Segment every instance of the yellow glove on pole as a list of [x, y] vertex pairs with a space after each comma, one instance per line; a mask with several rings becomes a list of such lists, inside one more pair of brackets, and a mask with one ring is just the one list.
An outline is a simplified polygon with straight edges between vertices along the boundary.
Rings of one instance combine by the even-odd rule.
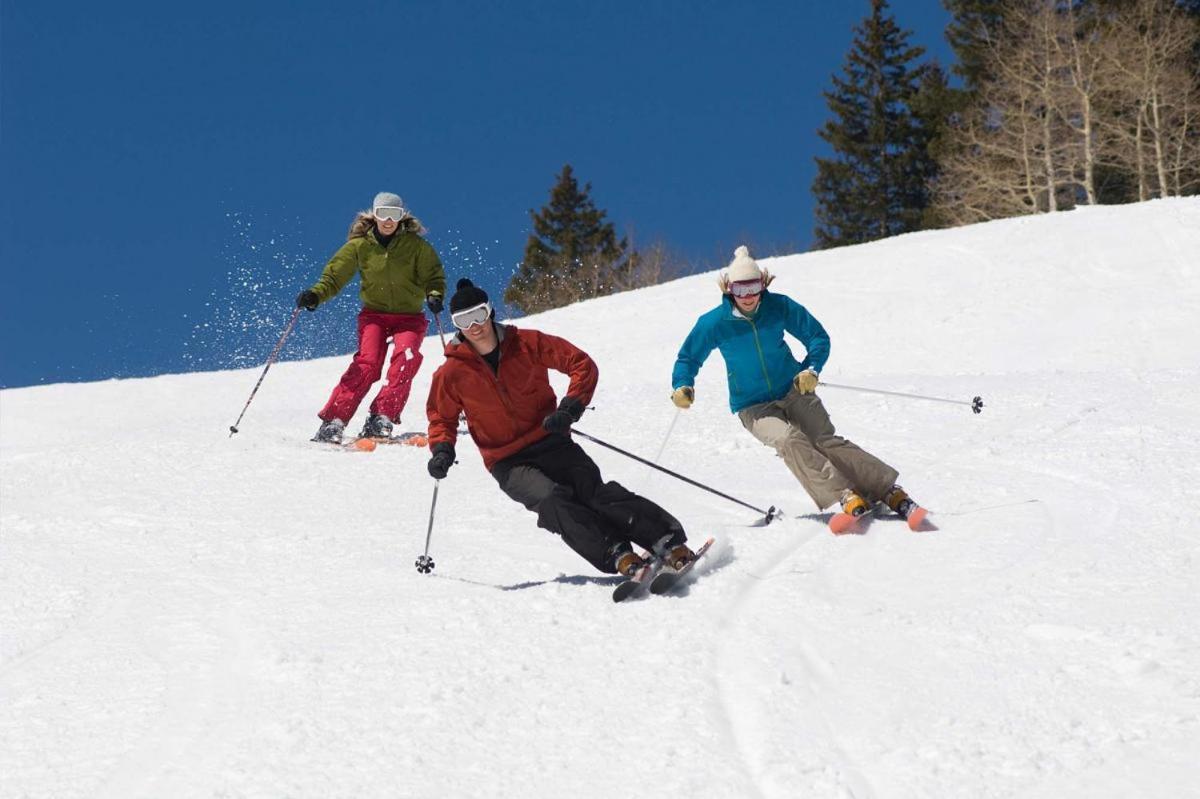
[[801, 394], [810, 394], [814, 393], [819, 381], [817, 373], [810, 369], [806, 369], [795, 376], [792, 382], [795, 389]]
[[694, 389], [689, 386], [683, 386], [674, 390], [671, 396], [673, 402], [679, 409], [687, 409], [694, 403]]

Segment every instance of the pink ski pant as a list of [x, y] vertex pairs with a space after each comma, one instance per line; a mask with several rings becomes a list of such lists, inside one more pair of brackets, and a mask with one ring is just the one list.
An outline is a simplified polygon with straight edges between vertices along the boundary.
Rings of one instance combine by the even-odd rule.
[[358, 351], [319, 415], [325, 421], [336, 418], [348, 423], [372, 385], [380, 379], [390, 338], [394, 346], [387, 374], [387, 383], [379, 392], [370, 406], [370, 412], [396, 420], [407, 403], [412, 382], [423, 359], [419, 348], [429, 324], [423, 314], [399, 314], [378, 312], [364, 308], [358, 315]]

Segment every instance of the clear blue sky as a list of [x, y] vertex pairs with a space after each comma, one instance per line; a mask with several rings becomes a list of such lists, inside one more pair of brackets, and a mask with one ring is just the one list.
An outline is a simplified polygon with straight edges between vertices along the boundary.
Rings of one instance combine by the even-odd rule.
[[[0, 385], [11, 386], [261, 364], [286, 321], [296, 294], [315, 279], [328, 256], [343, 242], [350, 219], [379, 190], [397, 191], [430, 229], [452, 281], [467, 273], [499, 297], [529, 234], [529, 210], [544, 205], [556, 172], [569, 161], [617, 226], [644, 242], [659, 238], [706, 267], [722, 265], [737, 242], [748, 241], [761, 253], [805, 250], [813, 227], [811, 185], [830, 75], [840, 70], [853, 25], [870, 11], [867, 0], [812, 2], [370, 2], [111, 3], [4, 0], [0, 4], [0, 236], [4, 310], [0, 317]], [[352, 351], [357, 291], [348, 288], [337, 301], [304, 318], [285, 358]], [[938, 0], [895, 0], [891, 7], [899, 23], [944, 64], [952, 62], [942, 34], [948, 19]]]

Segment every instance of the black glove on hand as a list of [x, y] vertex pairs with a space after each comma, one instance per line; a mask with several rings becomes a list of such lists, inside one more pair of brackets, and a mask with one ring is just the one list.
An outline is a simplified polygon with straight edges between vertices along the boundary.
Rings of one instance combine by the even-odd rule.
[[314, 292], [310, 290], [304, 290], [298, 296], [296, 302], [296, 307], [305, 309], [309, 311], [315, 311], [319, 304], [320, 300], [318, 295]]
[[427, 297], [426, 303], [429, 310], [435, 316], [441, 312], [444, 306], [442, 297], [436, 294], [432, 294]]
[[440, 480], [446, 477], [449, 469], [455, 460], [455, 449], [453, 445], [445, 442], [441, 442], [433, 445], [432, 454], [427, 467], [429, 474], [435, 479]]
[[564, 397], [555, 411], [547, 416], [543, 422], [543, 428], [551, 433], [568, 434], [573, 423], [579, 420], [585, 408], [577, 399], [570, 397]]

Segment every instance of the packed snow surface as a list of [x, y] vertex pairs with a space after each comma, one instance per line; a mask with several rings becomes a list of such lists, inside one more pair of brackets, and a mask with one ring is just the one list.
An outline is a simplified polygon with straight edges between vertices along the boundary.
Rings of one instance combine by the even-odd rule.
[[[424, 450], [402, 446], [347, 453], [307, 442], [347, 357], [275, 365], [233, 439], [227, 434], [259, 374], [259, 369], [19, 389], [0, 392], [0, 795], [7, 797], [856, 797], [1200, 797], [1200, 458], [1200, 201], [1191, 198], [1024, 218], [764, 261], [780, 290], [801, 302], [830, 330], [834, 348], [823, 381], [987, 403], [978, 417], [964, 406], [821, 388], [839, 432], [893, 464], [938, 529], [920, 534], [883, 515], [863, 535], [835, 537], [775, 454], [757, 443], [729, 412], [719, 354], [700, 373], [695, 407], [678, 415], [668, 399], [673, 356], [696, 317], [719, 301], [714, 272], [517, 321], [570, 339], [596, 358], [602, 379], [580, 430], [650, 458], [667, 440], [661, 463], [759, 507], [778, 504], [789, 517], [754, 529], [756, 514], [584, 441], [607, 475], [667, 506], [698, 541], [712, 534], [718, 542], [684, 592], [617, 605], [609, 601], [614, 578], [597, 573], [499, 491], [467, 439], [441, 488], [430, 548], [436, 572], [417, 574], [433, 495]], [[421, 430], [428, 382], [442, 355], [433, 335], [402, 426]]]

